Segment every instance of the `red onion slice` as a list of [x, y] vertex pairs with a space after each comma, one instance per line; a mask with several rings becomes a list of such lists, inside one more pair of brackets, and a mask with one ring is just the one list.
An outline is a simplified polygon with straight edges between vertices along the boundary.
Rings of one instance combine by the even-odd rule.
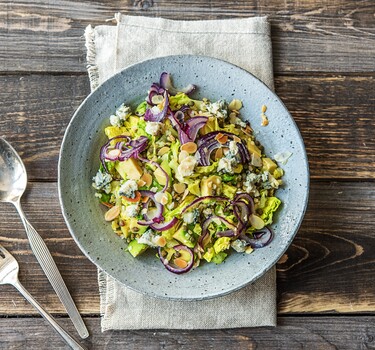
[[156, 122], [160, 122], [164, 119], [167, 114], [169, 106], [169, 96], [167, 92], [166, 90], [164, 93], [164, 100], [165, 98], [163, 110], [156, 114], [153, 114], [151, 109], [147, 109], [145, 113], [144, 120], [147, 121]]
[[173, 85], [171, 80], [171, 76], [168, 72], [163, 72], [160, 77], [160, 86], [167, 90], [171, 95], [175, 95], [179, 92], [183, 93], [188, 94], [195, 90], [196, 86], [192, 84], [180, 89], [176, 89]]
[[165, 231], [170, 229], [174, 226], [175, 226], [178, 221], [178, 220], [175, 216], [173, 219], [167, 222], [160, 224], [154, 223], [150, 225], [150, 229], [151, 228], [156, 231]]
[[123, 135], [119, 135], [110, 139], [101, 147], [100, 152], [100, 160], [106, 172], [109, 173], [108, 169], [105, 163], [105, 162], [107, 151], [110, 145], [113, 140], [121, 139], [125, 139], [128, 141], [131, 139], [127, 136]]
[[243, 205], [240, 203], [244, 203], [247, 205], [248, 209], [247, 218], [244, 222], [246, 222], [248, 221], [248, 217], [255, 212], [254, 201], [252, 197], [247, 193], [237, 193], [234, 198], [233, 203], [235, 205], [237, 205], [243, 208]]
[[148, 143], [148, 138], [145, 136], [140, 136], [138, 139], [132, 140], [124, 145], [122, 145], [121, 153], [118, 158], [119, 161], [123, 161], [128, 159], [132, 157], [137, 159], [138, 158], [139, 158], [140, 153], [144, 151], [147, 147]]
[[156, 201], [155, 198], [155, 192], [154, 192], [147, 190], [139, 190], [139, 191], [143, 197], [147, 197], [150, 199], [143, 205], [144, 209], [148, 209], [149, 203], [151, 199], [155, 203], [156, 212], [154, 216], [150, 217], [147, 213], [143, 214], [145, 220], [141, 220], [137, 221], [138, 224], [144, 226], [149, 226], [156, 223], [159, 224], [164, 221], [163, 213], [164, 209], [164, 206]]
[[186, 122], [187, 126], [187, 130], [185, 132], [189, 138], [190, 142], [194, 142], [200, 129], [205, 126], [208, 120], [208, 117], [202, 116], [195, 116], [190, 119]]
[[[199, 161], [200, 165], [206, 166], [210, 166], [210, 156], [213, 150], [223, 146], [214, 138], [219, 134], [228, 136], [228, 140], [233, 139], [237, 136], [232, 133], [223, 131], [215, 131], [204, 135], [199, 139], [197, 143], [198, 147], [198, 151], [200, 155], [200, 159]], [[236, 143], [239, 150], [240, 159], [242, 164], [246, 164], [246, 163], [250, 162], [250, 155], [248, 150], [242, 141]], [[227, 142], [225, 145], [227, 146]]]
[[186, 246], [184, 245], [177, 245], [173, 247], [176, 251], [184, 250], [188, 252], [191, 258], [188, 264], [185, 268], [179, 268], [171, 265], [169, 261], [168, 260], [164, 258], [162, 254], [163, 250], [160, 246], [158, 249], [158, 255], [161, 261], [167, 270], [171, 272], [176, 274], [180, 274], [188, 272], [192, 267], [194, 263], [194, 254], [192, 250]]
[[152, 97], [156, 95], [161, 95], [165, 93], [165, 89], [159, 86], [159, 84], [155, 83], [154, 82], [151, 86], [149, 93], [146, 99], [147, 104], [148, 104], [152, 106], [156, 105], [152, 102]]
[[262, 248], [266, 246], [272, 241], [273, 237], [273, 232], [270, 228], [266, 227], [264, 227], [264, 228], [260, 230], [253, 233], [253, 238], [248, 237], [248, 236], [243, 233], [240, 235], [240, 239], [244, 240], [250, 246], [255, 249], [260, 248]]
[[185, 122], [184, 115], [183, 106], [180, 110], [176, 111], [172, 116], [171, 114], [171, 120], [172, 124], [176, 129], [178, 131], [180, 143], [183, 144], [189, 142], [194, 142], [197, 136], [198, 132], [208, 121], [208, 117], [202, 116], [196, 116], [191, 118]]

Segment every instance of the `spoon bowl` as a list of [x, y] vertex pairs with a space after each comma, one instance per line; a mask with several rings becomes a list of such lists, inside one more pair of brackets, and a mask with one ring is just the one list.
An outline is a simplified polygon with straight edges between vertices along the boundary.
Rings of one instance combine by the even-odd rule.
[[0, 202], [16, 202], [20, 199], [26, 188], [27, 182], [27, 175], [25, 167], [21, 159], [15, 150], [7, 141], [0, 137]]

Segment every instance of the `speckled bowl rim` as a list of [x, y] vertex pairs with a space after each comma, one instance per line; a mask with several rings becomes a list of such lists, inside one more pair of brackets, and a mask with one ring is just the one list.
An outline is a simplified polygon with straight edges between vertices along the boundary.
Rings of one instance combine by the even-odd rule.
[[[223, 60], [207, 56], [199, 55], [169, 55], [145, 60], [135, 64], [131, 65], [116, 73], [101, 84], [87, 96], [76, 110], [71, 119], [66, 129], [61, 145], [58, 163], [58, 195], [63, 216], [70, 233], [77, 245], [87, 258], [101, 270], [128, 288], [144, 295], [166, 300], [195, 301], [211, 299], [223, 296], [239, 290], [253, 283], [268, 272], [278, 261], [289, 247], [296, 235], [301, 225], [307, 209], [309, 199], [310, 177], [308, 159], [306, 150], [302, 136], [296, 123], [285, 105], [279, 97], [263, 82], [251, 73], [238, 66]], [[172, 58], [185, 58], [183, 57], [208, 59], [214, 62], [216, 61], [222, 64], [226, 64], [239, 70], [246, 74], [251, 76], [267, 89], [270, 94], [278, 101], [285, 110], [298, 136], [298, 141], [302, 148], [304, 165], [306, 172], [306, 195], [297, 220], [294, 226], [293, 233], [289, 235], [283, 248], [278, 251], [277, 258], [270, 262], [256, 274], [254, 274], [252, 279], [229, 289], [225, 291], [221, 291], [208, 295], [191, 298], [172, 297], [167, 295], [155, 294], [151, 292], [134, 288], [130, 285], [125, 284], [99, 263], [89, 254], [86, 249], [81, 243], [75, 234], [68, 217], [66, 208], [64, 204], [63, 193], [61, 186], [62, 166], [62, 156], [64, 152], [70, 129], [74, 120], [79, 114], [82, 107], [97, 95], [99, 95], [104, 86], [112, 79], [123, 74], [126, 70], [155, 61]]]

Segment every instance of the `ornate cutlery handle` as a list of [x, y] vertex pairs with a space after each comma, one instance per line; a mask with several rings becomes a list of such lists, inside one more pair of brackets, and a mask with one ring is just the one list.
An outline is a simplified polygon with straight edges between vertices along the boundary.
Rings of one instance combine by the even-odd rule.
[[24, 225], [29, 241], [32, 250], [41, 267], [66, 310], [79, 334], [83, 338], [88, 338], [89, 333], [75, 304], [58, 269], [48, 248], [42, 238], [33, 227], [26, 218], [19, 203], [17, 203], [16, 207]]
[[40, 314], [48, 321], [55, 330], [73, 350], [87, 350], [79, 344], [72, 336], [63, 329], [47, 311], [43, 309], [43, 308], [31, 295], [22, 285], [18, 280], [13, 285], [26, 299], [29, 303], [33, 305], [35, 309], [37, 309]]

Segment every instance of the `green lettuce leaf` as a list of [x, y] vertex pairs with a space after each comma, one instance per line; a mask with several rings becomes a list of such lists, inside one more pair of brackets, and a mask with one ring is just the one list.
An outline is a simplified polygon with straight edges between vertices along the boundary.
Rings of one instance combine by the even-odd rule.
[[277, 197], [267, 197], [266, 199], [264, 208], [262, 209], [263, 211], [262, 215], [260, 216], [263, 220], [265, 224], [266, 225], [271, 224], [273, 220], [273, 214], [278, 208], [280, 206], [281, 202]]

